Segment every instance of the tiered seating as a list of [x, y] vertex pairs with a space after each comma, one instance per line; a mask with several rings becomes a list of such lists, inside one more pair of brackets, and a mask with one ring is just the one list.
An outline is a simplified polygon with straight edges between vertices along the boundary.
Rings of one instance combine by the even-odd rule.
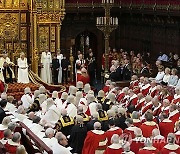
[[38, 89], [39, 86], [35, 84], [31, 83], [26, 84], [18, 83], [14, 83], [12, 84], [8, 84], [8, 87], [7, 92], [8, 96], [13, 96], [15, 99], [20, 100], [21, 96], [24, 94], [24, 90], [26, 87], [30, 87], [32, 91], [36, 91], [34, 90]]

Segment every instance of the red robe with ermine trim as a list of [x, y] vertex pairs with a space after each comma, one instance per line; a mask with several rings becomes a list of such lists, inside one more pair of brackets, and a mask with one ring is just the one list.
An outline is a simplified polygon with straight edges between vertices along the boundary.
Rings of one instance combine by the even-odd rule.
[[164, 119], [163, 121], [159, 123], [159, 126], [160, 134], [166, 138], [168, 137], [166, 136], [170, 133], [173, 133], [174, 131], [174, 125], [171, 120], [167, 119]]
[[108, 140], [108, 145], [111, 145], [111, 138], [113, 135], [114, 134], [118, 134], [119, 136], [122, 135], [123, 131], [122, 129], [118, 127], [113, 127], [115, 128], [110, 128], [110, 129], [105, 132], [107, 133], [105, 133]]
[[98, 130], [93, 130], [88, 132], [84, 142], [84, 145], [82, 151], [83, 154], [95, 154], [95, 152], [100, 151], [102, 151], [106, 149], [107, 148], [107, 144], [108, 140], [107, 139], [104, 131]]
[[175, 124], [177, 120], [178, 122], [180, 115], [180, 114], [178, 110], [174, 110], [174, 111], [169, 113], [169, 119]]
[[168, 154], [172, 152], [179, 154], [180, 154], [180, 149], [179, 145], [175, 144], [170, 145], [172, 144], [169, 144], [165, 145], [161, 151], [161, 154]]
[[158, 130], [158, 125], [153, 121], [147, 121], [143, 123], [140, 128], [142, 130], [143, 136], [147, 138], [152, 136], [152, 133], [153, 129], [157, 128]]
[[5, 145], [5, 147], [8, 153], [12, 154], [16, 154], [16, 150], [19, 145], [20, 147], [20, 144], [18, 143], [16, 143], [9, 139]]
[[113, 144], [109, 146], [108, 146], [104, 153], [105, 154], [122, 154], [123, 150], [120, 144]]

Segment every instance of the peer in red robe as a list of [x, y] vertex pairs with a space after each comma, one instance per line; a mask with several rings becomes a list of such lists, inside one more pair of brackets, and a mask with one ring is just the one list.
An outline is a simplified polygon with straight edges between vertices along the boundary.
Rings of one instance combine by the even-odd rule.
[[172, 152], [177, 153], [175, 154], [180, 154], [180, 149], [179, 145], [175, 144], [169, 144], [165, 145], [161, 151], [161, 154], [168, 154]]
[[139, 119], [133, 119], [133, 125], [139, 128], [141, 128], [139, 127], [143, 124], [142, 123]]
[[149, 90], [149, 94], [151, 97], [155, 97], [157, 93], [156, 85], [155, 87], [151, 87]]
[[133, 81], [131, 81], [130, 84], [129, 88], [133, 90], [136, 88], [137, 88], [137, 87], [139, 83], [139, 81], [137, 80]]
[[175, 94], [173, 99], [171, 103], [174, 104], [178, 105], [180, 102], [180, 88], [176, 87], [178, 88], [175, 88]]
[[166, 138], [161, 135], [156, 135], [158, 136], [153, 137], [152, 142], [153, 146], [159, 150], [160, 152], [162, 148], [167, 144], [166, 139]]
[[157, 103], [159, 104], [156, 106], [153, 105], [152, 109], [153, 115], [154, 116], [158, 116], [161, 112], [161, 107], [162, 107], [161, 103]]
[[84, 68], [82, 68], [81, 71], [81, 73], [78, 73], [77, 71], [77, 82], [80, 81], [84, 82], [83, 83], [83, 85], [84, 85], [90, 82], [90, 79], [86, 69]]
[[144, 137], [137, 137], [133, 139], [132, 138], [132, 142], [130, 147], [132, 152], [135, 152], [133, 153], [137, 154], [139, 150], [140, 149], [144, 147], [144, 143], [145, 139]]
[[[169, 119], [175, 124], [177, 120], [178, 122], [180, 115], [180, 114], [178, 110], [176, 108], [175, 110], [173, 109], [175, 105], [174, 104], [170, 106], [170, 111], [172, 112], [169, 112]], [[175, 111], [172, 111], [173, 110]]]
[[143, 107], [142, 105], [141, 113], [142, 115], [146, 113], [147, 110], [152, 109], [152, 107], [153, 105], [151, 101], [147, 103], [146, 101]]
[[125, 93], [121, 92], [117, 95], [116, 100], [119, 102], [121, 102], [125, 96]]
[[103, 88], [104, 93], [105, 93], [109, 92], [109, 88], [110, 86], [109, 85], [105, 85]]
[[145, 103], [145, 98], [144, 97], [140, 99], [139, 99], [136, 106], [135, 105], [136, 111], [140, 111], [144, 105]]
[[99, 153], [97, 152], [103, 153], [103, 151], [107, 148], [107, 144], [108, 140], [107, 139], [104, 131], [100, 130], [91, 130], [93, 131], [89, 131], [87, 134], [86, 139], [85, 139], [83, 148], [82, 153], [85, 154], [95, 154], [96, 152]]
[[172, 96], [168, 94], [166, 95], [160, 94], [158, 98], [161, 102], [165, 99], [167, 99], [171, 102], [173, 100], [173, 96]]
[[161, 113], [167, 113], [165, 114], [169, 115], [169, 106], [164, 107], [163, 105], [161, 108]]
[[132, 139], [135, 138], [135, 132], [137, 128], [136, 126], [131, 125], [131, 126], [125, 129], [123, 133], [128, 135], [131, 136]]
[[154, 121], [147, 121], [143, 123], [140, 128], [141, 128], [142, 132], [143, 132], [143, 136], [146, 137], [151, 137], [152, 135], [152, 130], [159, 127], [158, 126]]
[[111, 145], [111, 137], [114, 135], [112, 134], [116, 134], [120, 136], [121, 134], [122, 136], [123, 130], [121, 128], [117, 127], [114, 127], [110, 128], [110, 129], [105, 132], [107, 133], [105, 133], [108, 140], [108, 145]]
[[149, 88], [150, 90], [151, 86], [150, 84], [147, 84], [143, 86], [142, 85], [141, 92], [145, 97], [149, 92]]
[[140, 128], [142, 131], [143, 136], [147, 138], [152, 136], [152, 132], [154, 128], [155, 130], [155, 128], [159, 129], [157, 124], [153, 121], [153, 114], [151, 112], [147, 112], [145, 115], [146, 122], [143, 123]]
[[20, 147], [20, 144], [12, 141], [13, 140], [8, 140], [6, 144], [5, 143], [5, 147], [8, 153], [12, 154], [16, 154], [16, 150], [19, 145]]
[[170, 133], [173, 133], [174, 131], [174, 125], [171, 120], [167, 119], [162, 120], [159, 124], [159, 126], [160, 134], [166, 138], [168, 137], [166, 136]]
[[129, 107], [131, 105], [136, 106], [137, 102], [138, 102], [138, 98], [136, 94], [133, 94], [133, 96], [131, 96], [129, 101], [127, 102], [126, 107]]
[[109, 146], [108, 146], [104, 153], [105, 154], [122, 154], [123, 150], [121, 145], [119, 144], [113, 144]]
[[136, 75], [132, 75], [130, 84], [129, 89], [133, 89], [132, 90], [139, 85], [138, 77]]

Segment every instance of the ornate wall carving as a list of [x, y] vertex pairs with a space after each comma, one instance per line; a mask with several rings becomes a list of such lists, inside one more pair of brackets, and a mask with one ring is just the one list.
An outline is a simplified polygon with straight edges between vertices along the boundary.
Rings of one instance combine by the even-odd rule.
[[4, 13], [0, 13], [0, 36], [3, 40], [3, 38], [7, 41], [14, 39], [17, 39], [18, 35], [18, 14], [9, 13], [5, 14]]

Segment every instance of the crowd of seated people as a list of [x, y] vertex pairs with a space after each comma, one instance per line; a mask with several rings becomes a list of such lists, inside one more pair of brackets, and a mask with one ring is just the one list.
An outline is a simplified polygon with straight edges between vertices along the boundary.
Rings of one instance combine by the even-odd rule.
[[170, 83], [168, 83], [173, 85], [176, 84], [177, 76], [175, 75], [179, 76], [180, 72], [180, 60], [178, 55], [170, 53], [169, 55], [164, 54], [160, 52], [158, 57], [155, 59], [149, 54], [151, 53], [142, 53], [144, 54], [138, 53], [136, 55], [134, 51], [130, 51], [130, 53], [121, 49], [118, 53], [116, 50], [112, 50], [115, 52], [110, 52], [109, 57], [109, 64], [110, 76], [107, 76], [110, 80], [115, 81], [130, 80], [130, 76], [135, 75], [149, 77], [154, 77], [157, 73], [157, 77], [156, 81], [161, 82], [162, 82], [162, 77], [164, 77], [165, 70], [163, 69], [167, 68], [172, 69], [171, 72], [167, 69], [166, 70], [166, 75], [164, 79], [166, 81], [163, 83], [167, 84], [169, 79], [168, 73], [169, 74], [174, 74], [174, 76], [171, 76]]
[[[31, 89], [27, 87], [24, 91], [21, 101], [14, 103], [13, 98], [9, 98], [6, 93], [1, 93], [0, 106], [0, 141], [8, 153], [19, 153], [16, 151], [26, 151], [30, 150], [24, 145], [21, 133], [14, 131], [19, 122], [23, 123], [43, 142], [56, 154], [80, 153], [85, 154], [106, 153], [104, 154], [125, 153], [159, 153], [166, 154], [171, 152], [180, 153], [180, 97], [180, 92], [179, 79], [177, 79], [177, 69], [171, 68], [164, 69], [159, 59], [157, 62], [158, 72], [156, 78], [149, 78], [145, 76], [132, 75], [129, 87], [117, 87], [115, 82], [108, 80], [102, 90], [100, 90], [96, 96], [89, 84], [84, 84], [79, 80], [75, 86], [70, 86], [68, 91], [62, 93], [55, 91], [50, 95], [47, 94], [47, 90], [42, 86], [32, 94]], [[125, 66], [128, 66], [128, 60], [125, 58]], [[116, 60], [114, 64], [117, 67], [119, 64]], [[22, 131], [26, 136], [26, 130]], [[170, 86], [171, 91], [168, 90]]]

